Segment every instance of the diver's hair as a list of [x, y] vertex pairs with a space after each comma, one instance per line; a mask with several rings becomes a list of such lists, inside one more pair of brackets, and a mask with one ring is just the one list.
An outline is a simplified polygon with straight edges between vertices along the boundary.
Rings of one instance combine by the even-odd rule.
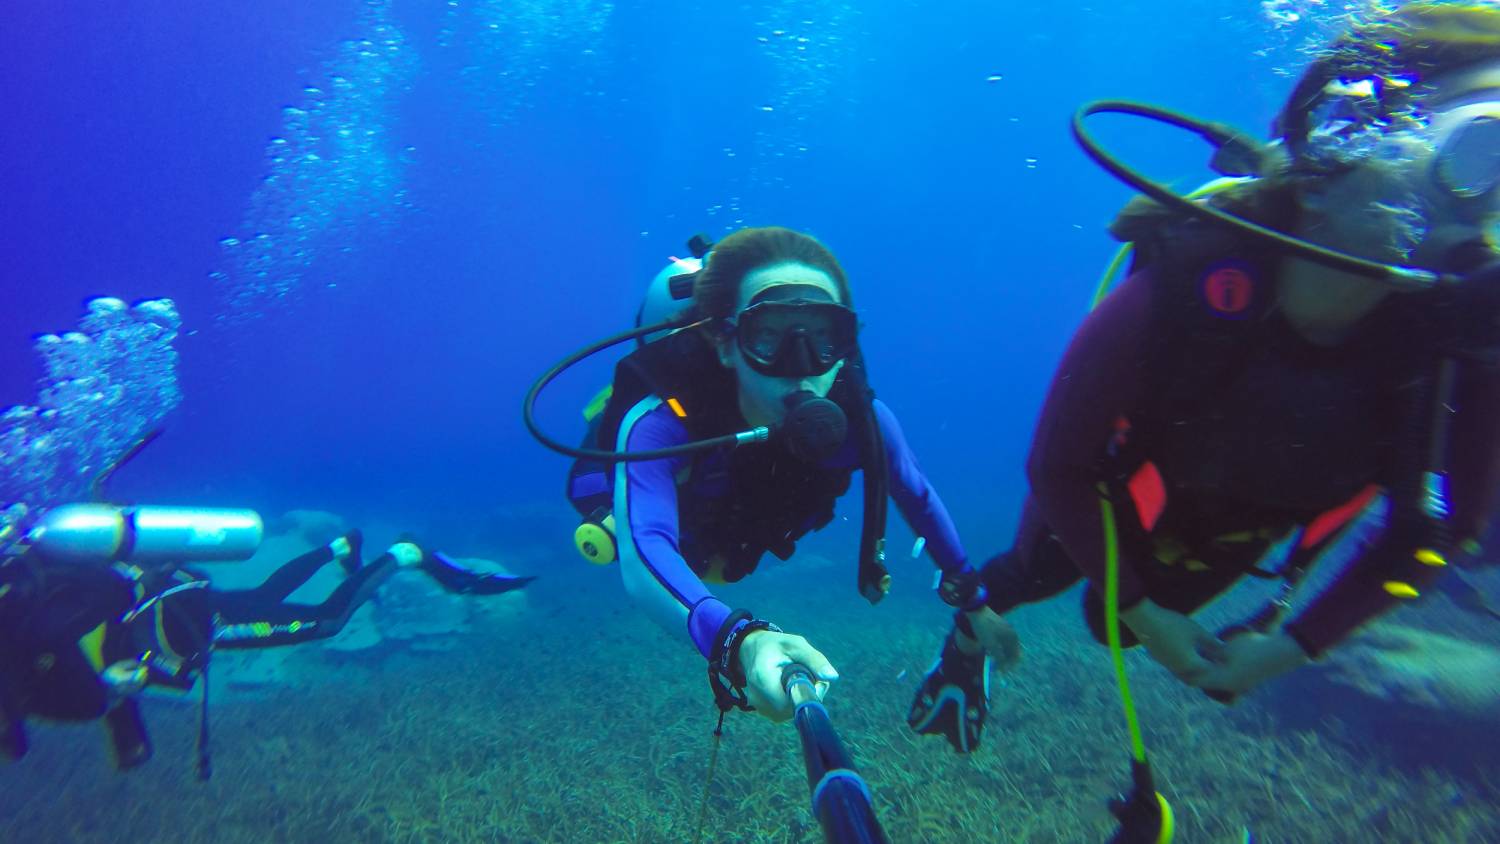
[[[1279, 140], [1267, 149], [1272, 155], [1259, 178], [1236, 183], [1211, 195], [1206, 201], [1233, 214], [1258, 221], [1286, 219], [1285, 214], [1296, 214], [1296, 205], [1289, 200], [1309, 182], [1320, 180], [1326, 174], [1306, 166], [1303, 147], [1311, 128], [1311, 114], [1328, 83], [1339, 79], [1413, 77], [1420, 81], [1479, 62], [1500, 58], [1500, 6], [1490, 3], [1419, 0], [1355, 23], [1307, 67], [1272, 126], [1272, 135]], [[1145, 197], [1136, 197], [1122, 209], [1109, 229], [1121, 241], [1136, 241], [1164, 222], [1177, 219], [1179, 214]], [[1406, 104], [1401, 97], [1418, 95], [1424, 90], [1416, 86], [1382, 92], [1395, 109]]]
[[[1295, 149], [1308, 135], [1310, 114], [1330, 80], [1404, 76], [1419, 82], [1472, 64], [1500, 58], [1500, 7], [1492, 2], [1486, 3], [1421, 0], [1386, 12], [1366, 21], [1357, 22], [1306, 69], [1273, 125], [1273, 131]], [[1418, 85], [1407, 90], [1408, 97], [1422, 93]], [[1400, 91], [1388, 91], [1382, 96], [1397, 97]]]
[[843, 269], [831, 251], [812, 236], [782, 227], [742, 228], [715, 244], [694, 284], [694, 299], [699, 315], [723, 319], [733, 316], [737, 307], [740, 288], [746, 276], [755, 270], [782, 263], [800, 263], [827, 273], [836, 286], [841, 304], [853, 308], [851, 291]]

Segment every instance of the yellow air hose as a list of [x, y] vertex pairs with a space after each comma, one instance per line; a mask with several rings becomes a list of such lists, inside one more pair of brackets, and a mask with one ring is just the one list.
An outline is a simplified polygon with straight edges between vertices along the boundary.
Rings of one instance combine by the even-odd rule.
[[[1146, 752], [1125, 665], [1120, 633], [1119, 608], [1119, 563], [1118, 536], [1112, 504], [1105, 490], [1101, 487], [1100, 505], [1104, 533], [1106, 566], [1105, 589], [1105, 625], [1107, 638], [1122, 700], [1122, 705], [1129, 732], [1132, 757], [1142, 766], [1149, 768]], [[1158, 790], [1155, 794], [1160, 810], [1160, 825], [1155, 844], [1168, 844], [1174, 839], [1175, 821], [1172, 807]]]

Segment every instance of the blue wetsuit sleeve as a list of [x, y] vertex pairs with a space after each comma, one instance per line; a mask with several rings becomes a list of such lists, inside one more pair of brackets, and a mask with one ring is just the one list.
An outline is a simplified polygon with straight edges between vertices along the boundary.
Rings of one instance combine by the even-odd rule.
[[967, 557], [952, 519], [935, 490], [925, 476], [905, 439], [904, 434], [895, 416], [883, 402], [876, 400], [873, 404], [884, 442], [890, 473], [890, 493], [903, 517], [918, 535], [926, 538], [927, 548], [936, 564], [945, 572], [958, 573], [967, 566]]
[[[622, 578], [627, 592], [656, 621], [675, 635], [685, 631], [706, 659], [712, 648], [714, 637], [732, 610], [713, 596], [680, 553], [676, 475], [689, 458], [684, 456], [667, 459], [618, 463], [615, 468], [614, 508]], [[635, 405], [622, 422], [616, 448], [622, 451], [641, 451], [681, 445], [690, 439], [685, 428], [658, 399], [651, 397]]]

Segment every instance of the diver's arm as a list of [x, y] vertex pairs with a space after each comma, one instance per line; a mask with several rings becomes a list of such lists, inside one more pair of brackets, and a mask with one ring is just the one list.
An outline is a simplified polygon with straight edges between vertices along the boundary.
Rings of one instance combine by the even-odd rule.
[[967, 556], [951, 517], [935, 490], [922, 472], [895, 416], [883, 402], [875, 400], [873, 404], [884, 442], [891, 480], [890, 493], [903, 517], [917, 535], [925, 537], [934, 562], [946, 573], [958, 574], [968, 567]]
[[[1363, 624], [1403, 602], [1402, 585], [1422, 594], [1445, 572], [1445, 567], [1425, 564], [1414, 554], [1427, 538], [1416, 521], [1393, 513], [1384, 534], [1364, 553], [1354, 558], [1325, 590], [1285, 629], [1312, 658], [1331, 648]], [[1453, 543], [1479, 538], [1492, 512], [1495, 491], [1500, 485], [1500, 438], [1494, 433], [1500, 429], [1500, 375], [1491, 369], [1466, 368], [1461, 370], [1452, 406], [1456, 409], [1450, 445], [1450, 489], [1454, 515], [1450, 523]], [[1440, 548], [1446, 556], [1454, 548]]]
[[[654, 620], [675, 635], [686, 631], [705, 658], [709, 656], [717, 634], [732, 610], [712, 596], [678, 551], [678, 506], [675, 476], [688, 458], [684, 456], [656, 460], [618, 463], [615, 467], [614, 510], [622, 578], [627, 592]], [[621, 451], [638, 451], [676, 446], [689, 440], [688, 432], [657, 397], [647, 397], [632, 408], [623, 419], [615, 448]]]
[[[1090, 313], [1071, 340], [1051, 384], [1039, 420], [1026, 468], [1034, 501], [1041, 516], [1086, 577], [1102, 590], [1105, 577], [1105, 540], [1098, 485], [1103, 479], [1100, 466], [1107, 445], [1117, 432], [1117, 421], [1126, 418], [1139, 404], [1144, 392], [1146, 339], [1150, 325], [1152, 279], [1145, 272], [1133, 274]], [[1120, 607], [1130, 608], [1145, 598], [1145, 589], [1123, 547], [1119, 567]]]
[[1422, 532], [1411, 529], [1410, 520], [1396, 519], [1389, 523], [1381, 537], [1366, 551], [1350, 560], [1336, 578], [1296, 617], [1284, 626], [1284, 632], [1297, 642], [1308, 657], [1315, 658], [1336, 645], [1366, 622], [1425, 591], [1443, 572], [1443, 567], [1422, 564], [1414, 554], [1422, 544]]

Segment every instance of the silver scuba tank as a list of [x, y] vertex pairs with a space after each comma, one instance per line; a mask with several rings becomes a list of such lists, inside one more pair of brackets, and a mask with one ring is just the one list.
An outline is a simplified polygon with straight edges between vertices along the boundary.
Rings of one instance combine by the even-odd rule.
[[66, 504], [49, 510], [27, 537], [30, 547], [44, 559], [58, 563], [83, 564], [125, 561], [144, 563], [230, 561], [249, 559], [260, 545], [264, 532], [263, 520], [255, 511], [246, 509], [150, 506], [125, 507], [103, 504]]
[[[683, 258], [673, 258], [649, 283], [636, 320], [637, 327], [643, 327], [664, 321], [691, 307], [693, 303], [692, 288], [692, 278], [703, 267], [703, 261], [695, 257]], [[637, 342], [643, 345], [654, 341], [672, 332], [663, 330], [646, 335]]]

